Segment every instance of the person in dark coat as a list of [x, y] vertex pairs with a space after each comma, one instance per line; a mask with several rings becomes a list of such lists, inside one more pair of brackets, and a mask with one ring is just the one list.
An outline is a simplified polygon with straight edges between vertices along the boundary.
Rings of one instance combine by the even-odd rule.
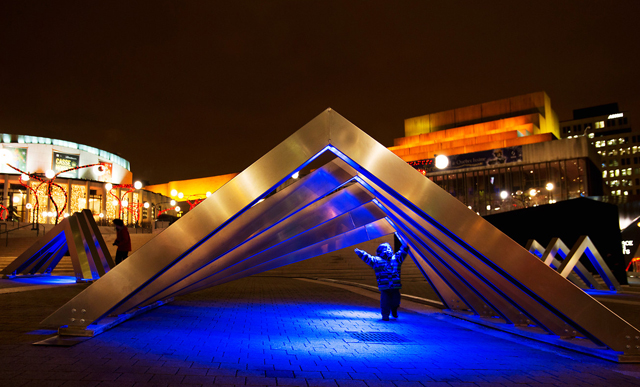
[[117, 234], [116, 239], [112, 245], [118, 245], [115, 258], [115, 264], [117, 265], [127, 258], [128, 254], [131, 250], [131, 242], [129, 233], [127, 228], [124, 223], [121, 219], [114, 219], [113, 223], [115, 226]]
[[379, 290], [381, 294], [381, 300], [380, 300], [382, 319], [388, 322], [390, 312], [394, 319], [398, 317], [397, 311], [400, 304], [401, 272], [401, 266], [408, 252], [408, 248], [404, 243], [395, 255], [389, 243], [381, 243], [376, 252], [377, 256], [373, 256], [362, 250], [356, 248], [355, 253], [368, 265], [374, 269]]

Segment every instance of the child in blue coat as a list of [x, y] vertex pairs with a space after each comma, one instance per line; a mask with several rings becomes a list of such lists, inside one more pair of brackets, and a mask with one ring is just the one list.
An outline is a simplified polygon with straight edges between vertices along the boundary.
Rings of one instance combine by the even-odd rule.
[[374, 269], [379, 290], [381, 294], [381, 298], [380, 302], [383, 321], [388, 321], [390, 312], [394, 319], [398, 317], [397, 310], [400, 304], [400, 294], [401, 282], [400, 278], [401, 270], [401, 266], [408, 252], [408, 248], [404, 243], [395, 255], [389, 243], [382, 243], [376, 250], [377, 256], [373, 256], [362, 250], [356, 248], [355, 253], [368, 265]]

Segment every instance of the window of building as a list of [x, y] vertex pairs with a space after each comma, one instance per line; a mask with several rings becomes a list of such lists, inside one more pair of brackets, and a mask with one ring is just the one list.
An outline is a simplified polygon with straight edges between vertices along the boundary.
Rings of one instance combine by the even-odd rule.
[[614, 145], [616, 144], [616, 140], [615, 139], [611, 139], [607, 141], [607, 145]]
[[638, 178], [635, 179], [635, 184], [638, 185], [640, 185], [640, 179]]
[[604, 125], [604, 121], [597, 121], [599, 122], [595, 122], [595, 127], [596, 129], [600, 129], [605, 127]]
[[615, 120], [607, 120], [606, 126], [608, 127], [613, 126], [615, 126]]
[[626, 161], [623, 157], [621, 160], [621, 165], [627, 165], [625, 164], [626, 162]]
[[619, 138], [618, 140], [618, 144], [623, 144], [625, 142], [625, 138]]
[[607, 170], [604, 170], [603, 173], [603, 178], [607, 178]]
[[632, 175], [632, 168], [627, 168], [627, 175], [630, 176]]

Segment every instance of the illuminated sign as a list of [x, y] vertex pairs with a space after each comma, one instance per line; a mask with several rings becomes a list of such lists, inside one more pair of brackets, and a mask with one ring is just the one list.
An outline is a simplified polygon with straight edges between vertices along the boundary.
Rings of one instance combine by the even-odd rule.
[[[53, 169], [56, 174], [62, 171], [78, 167], [79, 165], [79, 155], [75, 155], [53, 152]], [[78, 178], [78, 170], [73, 170], [59, 175], [59, 177], [70, 178]]]
[[[489, 166], [499, 166], [505, 164], [522, 161], [522, 146], [508, 147], [484, 151], [465, 154], [448, 156], [450, 165], [442, 170], [452, 170], [456, 169]], [[423, 174], [436, 171], [434, 159], [427, 159], [408, 162], [408, 163]]]
[[608, 117], [608, 119], [612, 119], [619, 118], [623, 117], [625, 115], [622, 113], [617, 113], [615, 114], [610, 114]]
[[630, 251], [629, 247], [633, 246], [633, 240], [623, 240], [622, 243], [623, 254], [626, 255], [632, 254], [631, 253], [631, 249]]
[[14, 148], [6, 146], [0, 149], [0, 173], [17, 173], [19, 172], [5, 164], [13, 166], [23, 171], [26, 171], [27, 148]]

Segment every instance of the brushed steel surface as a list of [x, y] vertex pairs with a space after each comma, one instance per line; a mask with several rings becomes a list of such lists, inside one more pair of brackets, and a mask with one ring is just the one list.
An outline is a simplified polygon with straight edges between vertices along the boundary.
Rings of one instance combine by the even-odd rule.
[[[358, 186], [351, 186], [332, 195], [323, 198], [323, 194], [331, 191], [336, 186], [330, 185], [322, 185], [322, 190], [310, 190], [304, 186], [315, 183], [314, 179], [301, 181], [288, 187], [278, 195], [268, 199], [236, 219], [235, 224], [242, 227], [242, 233], [236, 228], [230, 228], [213, 236], [198, 249], [188, 256], [188, 261], [198, 263], [188, 268], [176, 266], [174, 268], [180, 276], [167, 277], [173, 272], [165, 273], [166, 280], [156, 281], [156, 286], [147, 288], [120, 308], [116, 309], [115, 313], [123, 313], [133, 307], [142, 306], [171, 296], [177, 291], [198, 282], [242, 258], [255, 254], [254, 249], [265, 249], [329, 220], [374, 198], [367, 191]], [[284, 207], [280, 214], [285, 218], [274, 218], [274, 207]], [[292, 211], [291, 203], [299, 203], [298, 212]], [[250, 227], [259, 226], [260, 231], [256, 232], [243, 226]], [[268, 228], [263, 226], [274, 224]]]
[[[545, 264], [341, 116], [330, 109], [321, 114], [265, 155], [161, 234], [45, 320], [44, 324], [81, 326], [72, 316], [71, 309], [87, 309], [86, 323], [103, 317], [131, 300], [130, 306], [140, 305], [182, 279], [200, 271], [208, 261], [195, 256], [206, 256], [213, 248], [206, 242], [229, 229], [230, 245], [210, 256], [210, 261], [261, 231], [260, 225], [252, 225], [250, 220], [264, 219], [275, 223], [284, 216], [260, 217], [250, 212], [253, 205], [327, 148], [343, 160], [332, 163], [337, 169], [325, 175], [332, 180], [337, 173], [350, 175], [348, 166], [353, 167], [360, 180], [376, 188], [373, 192], [392, 210], [404, 237], [411, 236], [413, 254], [425, 263], [423, 273], [435, 272], [441, 283], [440, 292], [466, 293], [461, 297], [475, 310], [482, 308], [477, 300], [489, 301], [504, 316], [511, 316], [514, 308], [533, 318], [536, 323], [560, 336], [575, 329], [597, 343], [629, 355], [640, 353], [629, 341], [640, 332]], [[212, 285], [327, 252], [369, 237], [368, 228], [379, 231], [373, 224], [393, 229], [384, 219], [355, 228], [355, 217], [346, 213], [335, 217], [328, 229], [304, 232], [282, 243], [280, 248], [265, 249], [262, 257], [250, 260], [253, 265], [239, 266], [205, 285]], [[281, 207], [267, 199], [254, 208], [268, 204], [279, 211]], [[230, 230], [246, 230], [251, 235], [238, 235]], [[179, 268], [167, 278], [160, 278], [174, 267]], [[146, 287], [153, 290], [143, 297], [138, 297]]]
[[574, 270], [579, 262], [580, 257], [585, 253], [594, 267], [611, 291], [620, 291], [621, 289], [620, 285], [595, 247], [588, 236], [584, 235], [579, 238], [558, 269], [559, 274], [566, 278], [571, 271]]
[[[530, 240], [525, 248], [532, 253], [536, 251], [541, 255], [541, 259], [543, 262], [557, 271], [563, 262], [555, 257], [561, 254], [561, 259], [565, 259], [570, 252], [570, 249], [558, 238], [552, 238], [547, 248], [545, 248], [535, 240]], [[582, 287], [581, 280], [588, 288], [595, 289], [600, 289], [602, 288], [588, 270], [579, 262], [578, 261], [572, 271], [566, 278], [578, 286]]]

